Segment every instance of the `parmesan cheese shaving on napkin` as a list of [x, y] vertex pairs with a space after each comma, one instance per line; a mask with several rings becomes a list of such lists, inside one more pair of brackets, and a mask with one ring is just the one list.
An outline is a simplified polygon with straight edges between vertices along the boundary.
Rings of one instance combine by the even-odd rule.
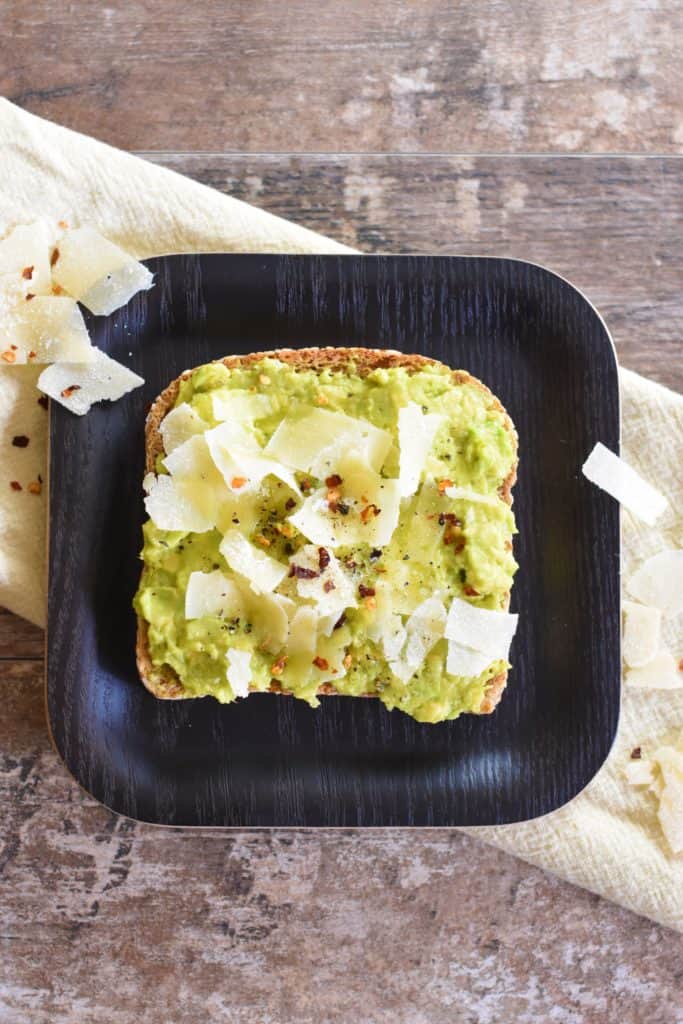
[[[0, 235], [16, 224], [42, 217], [68, 221], [71, 226], [90, 225], [139, 259], [168, 253], [222, 251], [325, 253], [350, 252], [346, 247], [156, 166], [38, 118], [0, 98], [0, 146], [4, 170], [0, 187]], [[526, 824], [466, 830], [488, 842], [665, 925], [683, 930], [683, 858], [673, 856], [659, 827], [656, 799], [626, 783], [623, 773], [632, 749], [641, 746], [643, 759], [670, 741], [683, 727], [683, 690], [656, 691], [625, 688], [618, 736], [608, 761], [588, 787], [566, 807]], [[47, 494], [28, 490], [28, 484], [46, 478], [47, 416], [35, 387], [39, 366], [0, 367], [0, 604], [42, 626], [45, 620], [44, 551]], [[655, 527], [648, 527], [623, 510], [623, 575], [626, 580], [649, 554], [683, 545], [683, 397], [622, 369], [623, 456], [642, 476], [663, 491], [670, 503]], [[663, 642], [679, 659], [683, 654], [683, 616], [663, 624]], [[14, 436], [30, 438], [26, 447], [11, 444]]]

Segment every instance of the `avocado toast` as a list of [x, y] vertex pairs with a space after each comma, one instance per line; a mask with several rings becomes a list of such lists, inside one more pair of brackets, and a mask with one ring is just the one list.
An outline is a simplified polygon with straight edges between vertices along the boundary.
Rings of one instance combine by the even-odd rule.
[[253, 690], [292, 694], [316, 706], [322, 694], [374, 697], [423, 721], [436, 722], [469, 713], [491, 713], [498, 702], [507, 680], [507, 650], [472, 650], [449, 625], [456, 611], [478, 610], [496, 624], [508, 606], [514, 572], [512, 495], [517, 463], [517, 437], [506, 411], [486, 387], [472, 376], [421, 356], [364, 349], [303, 349], [235, 356], [183, 373], [154, 402], [146, 423], [146, 503], [150, 519], [144, 526], [143, 572], [134, 603], [138, 618], [137, 661], [142, 682], [159, 698], [174, 699], [211, 695], [226, 703]]

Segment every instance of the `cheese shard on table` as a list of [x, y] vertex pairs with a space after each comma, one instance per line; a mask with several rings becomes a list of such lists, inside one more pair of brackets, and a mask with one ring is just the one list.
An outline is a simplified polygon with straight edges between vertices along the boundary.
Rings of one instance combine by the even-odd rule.
[[163, 474], [157, 477], [153, 474], [148, 474], [143, 482], [147, 495], [144, 502], [147, 514], [155, 525], [162, 530], [203, 533], [213, 528], [213, 520], [202, 513], [192, 501], [187, 488], [170, 476]]
[[115, 401], [132, 390], [144, 384], [145, 380], [98, 349], [94, 349], [94, 356], [87, 362], [57, 363], [47, 366], [40, 376], [37, 383], [38, 389], [77, 415], [85, 415], [93, 404], [104, 400]]
[[667, 499], [639, 475], [630, 465], [600, 442], [598, 442], [582, 467], [582, 472], [587, 479], [608, 493], [648, 525], [653, 525], [668, 506]]
[[415, 402], [410, 402], [400, 409], [398, 415], [398, 430], [400, 459], [399, 464], [399, 490], [401, 497], [408, 497], [415, 493], [418, 489], [427, 458], [431, 450], [438, 430], [445, 421], [445, 417], [435, 413], [425, 414]]
[[43, 295], [32, 295], [29, 301], [22, 299], [20, 303], [10, 306], [0, 314], [0, 350], [11, 347], [17, 364], [28, 362], [38, 364], [57, 362], [88, 362], [95, 358], [97, 350], [93, 347], [80, 309], [75, 300], [65, 296]]
[[229, 617], [240, 614], [243, 604], [241, 593], [232, 580], [219, 570], [206, 573], [197, 571], [190, 573], [185, 594], [185, 618], [189, 620], [210, 616]]
[[16, 226], [4, 239], [0, 240], [0, 275], [8, 275], [20, 282], [20, 288], [23, 299], [27, 293], [35, 295], [51, 293], [52, 287], [50, 264], [50, 247], [53, 235], [49, 227], [44, 221], [37, 221], [30, 224]]
[[227, 652], [227, 678], [235, 697], [247, 698], [249, 692], [249, 685], [252, 679], [251, 660], [251, 652], [230, 648]]
[[153, 276], [147, 268], [91, 227], [86, 226], [68, 230], [58, 239], [55, 251], [56, 257], [52, 269], [53, 279], [66, 293], [80, 302], [96, 315], [108, 315], [127, 303], [138, 291], [151, 289]]
[[666, 690], [683, 688], [683, 672], [679, 670], [676, 661], [669, 651], [663, 651], [642, 667], [630, 668], [625, 674], [626, 683], [630, 686], [646, 689], [655, 689]]
[[624, 624], [622, 642], [622, 653], [625, 663], [632, 668], [636, 668], [646, 665], [654, 659], [659, 649], [662, 613], [659, 609], [628, 601], [623, 601], [622, 608], [624, 619]]
[[287, 574], [289, 568], [266, 554], [248, 541], [239, 530], [233, 529], [226, 532], [219, 546], [219, 550], [232, 570], [244, 578], [256, 594], [270, 593], [280, 584]]
[[[375, 426], [367, 420], [351, 417], [345, 414], [311, 407], [302, 414], [287, 417], [281, 421], [264, 450], [265, 454], [300, 472], [309, 472], [325, 450], [337, 448], [339, 452], [353, 448], [361, 452], [368, 464], [375, 472], [379, 472], [392, 444], [392, 437], [389, 432]], [[319, 465], [317, 474], [322, 478], [329, 474]], [[330, 473], [337, 471], [334, 467], [330, 467]]]
[[508, 660], [509, 649], [518, 624], [518, 615], [507, 612], [486, 609], [476, 606], [456, 597], [451, 601], [445, 632], [446, 638], [488, 656], [490, 663], [495, 660]]
[[683, 612], [683, 550], [665, 550], [647, 559], [627, 582], [627, 592], [642, 603], [658, 608], [665, 616], [673, 616]]

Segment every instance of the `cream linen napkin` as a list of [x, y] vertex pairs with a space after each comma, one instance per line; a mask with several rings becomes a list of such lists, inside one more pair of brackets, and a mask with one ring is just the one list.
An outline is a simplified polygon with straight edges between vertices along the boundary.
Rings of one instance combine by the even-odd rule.
[[[42, 216], [92, 224], [139, 258], [167, 253], [196, 251], [345, 252], [345, 247], [155, 166], [23, 112], [0, 99], [0, 234], [14, 222]], [[641, 744], [646, 755], [683, 725], [683, 692], [636, 692], [625, 689], [619, 734], [609, 760], [586, 790], [565, 807], [541, 819], [525, 824], [468, 831], [568, 880], [672, 927], [683, 929], [683, 860], [671, 856], [657, 824], [654, 798], [626, 786], [619, 775], [633, 747]], [[0, 476], [0, 603], [37, 623], [44, 623], [42, 538], [45, 530], [45, 497], [10, 490], [9, 480], [27, 481], [45, 473], [46, 415], [37, 402], [34, 367], [9, 368], [0, 371], [0, 445], [3, 449]], [[646, 477], [661, 484], [671, 503], [656, 531], [645, 527], [623, 512], [624, 573], [645, 556], [668, 544], [683, 546], [683, 398], [626, 370], [621, 373], [624, 454]], [[667, 641], [677, 656], [683, 655], [683, 629], [680, 621], [668, 624]], [[13, 434], [25, 434], [31, 438], [28, 448], [11, 447]]]

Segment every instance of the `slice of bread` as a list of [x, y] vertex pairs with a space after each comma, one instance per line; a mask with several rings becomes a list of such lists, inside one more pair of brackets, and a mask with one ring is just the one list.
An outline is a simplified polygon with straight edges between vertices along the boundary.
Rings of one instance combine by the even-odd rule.
[[[364, 376], [379, 368], [404, 367], [409, 374], [438, 361], [416, 354], [406, 354], [394, 351], [359, 348], [310, 348], [296, 350], [284, 349], [239, 356], [229, 356], [220, 361], [228, 368], [248, 365], [268, 357], [305, 369], [319, 371], [326, 369], [346, 373], [351, 367], [354, 374]], [[173, 669], [169, 665], [156, 666], [152, 664], [147, 639], [147, 623], [138, 616], [137, 627], [136, 660], [141, 680], [150, 692], [160, 699], [181, 699], [194, 697], [184, 687]], [[145, 430], [145, 472], [154, 472], [158, 456], [164, 452], [160, 424], [174, 406], [181, 383], [192, 374], [193, 370], [187, 370], [167, 386], [152, 405], [147, 416]], [[462, 370], [452, 370], [451, 375], [453, 383], [474, 385], [489, 395], [493, 406], [503, 413], [505, 426], [512, 436], [517, 450], [517, 435], [513, 424], [500, 402], [481, 381]], [[497, 706], [507, 682], [507, 672], [503, 672], [490, 679], [477, 714], [490, 714]], [[498, 492], [507, 505], [512, 505], [512, 487], [516, 481], [516, 462]], [[318, 690], [319, 695], [336, 695], [333, 684], [325, 683]], [[269, 690], [274, 693], [288, 695], [274, 679]], [[509, 605], [509, 593], [504, 607]], [[366, 698], [376, 694], [365, 694]]]

